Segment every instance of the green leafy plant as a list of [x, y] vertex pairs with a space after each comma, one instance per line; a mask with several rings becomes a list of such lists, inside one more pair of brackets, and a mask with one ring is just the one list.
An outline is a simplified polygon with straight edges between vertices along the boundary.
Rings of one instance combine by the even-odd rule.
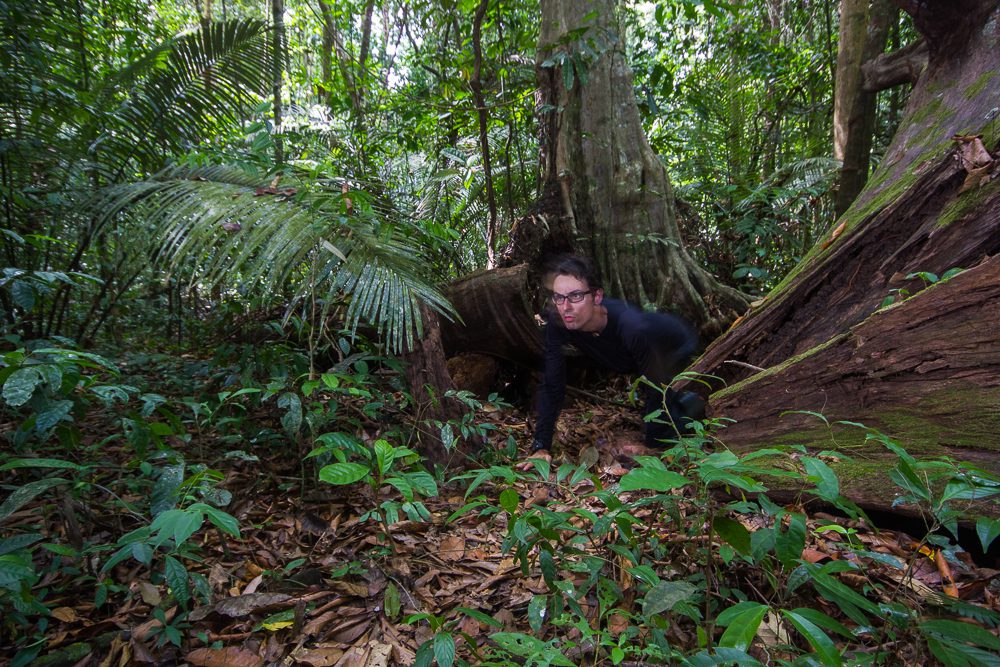
[[[408, 448], [394, 446], [384, 439], [377, 440], [369, 448], [345, 433], [329, 433], [317, 439], [319, 446], [307, 456], [331, 455], [338, 460], [319, 469], [319, 481], [334, 485], [348, 485], [360, 482], [366, 483], [371, 493], [372, 507], [362, 515], [361, 520], [375, 520], [382, 525], [388, 548], [392, 549], [391, 526], [399, 521], [401, 513], [412, 521], [427, 521], [431, 516], [421, 499], [435, 497], [438, 493], [437, 481], [420, 465], [420, 455]], [[402, 499], [390, 498], [383, 499], [383, 487], [392, 487]]]

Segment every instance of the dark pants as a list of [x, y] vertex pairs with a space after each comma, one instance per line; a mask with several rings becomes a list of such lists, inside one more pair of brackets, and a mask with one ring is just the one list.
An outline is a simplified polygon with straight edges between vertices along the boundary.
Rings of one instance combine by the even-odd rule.
[[[661, 313], [646, 313], [643, 317], [643, 338], [647, 345], [639, 360], [641, 373], [650, 381], [664, 388], [689, 365], [697, 345], [697, 337], [693, 329], [683, 320], [672, 315]], [[671, 389], [660, 390], [643, 384], [641, 388], [643, 399], [643, 417], [657, 410], [663, 411], [656, 419], [645, 423], [645, 443], [649, 446], [660, 447], [665, 446], [663, 440], [676, 440], [678, 436], [690, 433], [689, 423], [691, 419], [699, 420], [704, 417], [704, 400], [691, 392], [676, 392]]]

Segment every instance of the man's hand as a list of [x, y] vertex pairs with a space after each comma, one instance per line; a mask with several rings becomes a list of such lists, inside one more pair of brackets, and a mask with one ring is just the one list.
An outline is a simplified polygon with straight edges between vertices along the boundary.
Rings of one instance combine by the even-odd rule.
[[552, 459], [551, 454], [547, 449], [537, 449], [523, 461], [514, 466], [517, 471], [526, 472], [531, 471], [534, 467], [533, 460], [544, 460], [550, 463]]

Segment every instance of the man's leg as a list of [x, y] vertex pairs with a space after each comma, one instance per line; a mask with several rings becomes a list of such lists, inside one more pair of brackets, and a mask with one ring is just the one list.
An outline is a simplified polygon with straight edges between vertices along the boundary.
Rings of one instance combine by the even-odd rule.
[[644, 389], [645, 396], [643, 417], [659, 410], [659, 415], [654, 419], [645, 423], [645, 445], [652, 447], [663, 447], [669, 443], [664, 441], [676, 441], [679, 436], [692, 435], [691, 422], [705, 419], [705, 402], [696, 392], [677, 392], [669, 388], [662, 392], [647, 386]]
[[[671, 315], [659, 313], [648, 313], [643, 318], [644, 337], [647, 344], [646, 352], [640, 360], [643, 374], [652, 382], [665, 387], [690, 363], [697, 345], [697, 336], [693, 329], [681, 319]], [[645, 395], [644, 416], [658, 410], [662, 411], [658, 418], [645, 424], [645, 441], [648, 446], [664, 446], [663, 440], [676, 440], [679, 432], [681, 436], [691, 434], [690, 421], [704, 419], [704, 400], [692, 392], [677, 392], [668, 388], [662, 391], [647, 386], [643, 388]]]

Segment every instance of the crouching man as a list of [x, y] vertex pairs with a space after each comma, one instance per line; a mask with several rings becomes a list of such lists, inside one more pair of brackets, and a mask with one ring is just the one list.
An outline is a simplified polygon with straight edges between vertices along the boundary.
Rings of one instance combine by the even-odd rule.
[[[601, 280], [592, 261], [583, 257], [566, 255], [557, 258], [546, 275], [546, 281], [551, 280], [551, 306], [544, 331], [544, 374], [537, 401], [537, 419], [531, 457], [549, 459], [555, 425], [563, 406], [566, 384], [566, 365], [564, 346], [571, 345], [585, 355], [614, 372], [642, 375], [657, 386], [666, 385], [689, 364], [697, 346], [697, 334], [687, 323], [673, 315], [643, 311], [621, 300], [605, 297]], [[647, 415], [657, 410], [667, 409], [657, 420], [646, 422], [644, 438], [646, 446], [657, 447], [684, 434], [691, 419], [703, 418], [704, 402], [695, 393], [662, 391], [643, 383], [640, 390], [643, 399], [642, 414]]]

